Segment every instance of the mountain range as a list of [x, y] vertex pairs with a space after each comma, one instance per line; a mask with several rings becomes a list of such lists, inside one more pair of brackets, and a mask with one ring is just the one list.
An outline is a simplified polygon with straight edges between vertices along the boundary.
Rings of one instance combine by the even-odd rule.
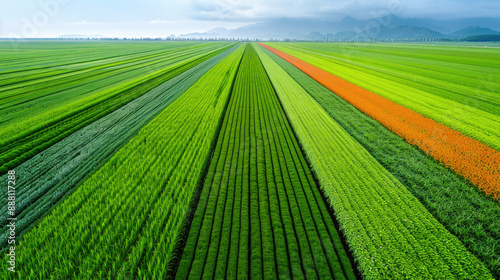
[[360, 20], [347, 16], [340, 20], [284, 18], [266, 21], [241, 27], [236, 29], [216, 28], [205, 32], [184, 34], [178, 36], [178, 38], [193, 38], [197, 39], [220, 38], [242, 38], [267, 40], [274, 39], [319, 40], [328, 39], [380, 39], [384, 40], [397, 39], [459, 39], [466, 37], [488, 34], [500, 34], [497, 30], [500, 30], [500, 18], [478, 18], [443, 20], [438, 20], [426, 18], [402, 18], [392, 14], [365, 20]]

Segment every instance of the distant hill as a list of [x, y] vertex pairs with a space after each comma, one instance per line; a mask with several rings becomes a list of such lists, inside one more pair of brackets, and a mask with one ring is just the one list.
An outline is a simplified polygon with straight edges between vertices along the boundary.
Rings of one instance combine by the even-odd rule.
[[455, 32], [451, 33], [447, 35], [449, 38], [455, 39], [459, 39], [467, 37], [480, 35], [493, 34], [500, 34], [500, 32], [488, 28], [484, 28], [477, 26], [471, 26], [464, 28]]
[[225, 28], [216, 28], [212, 29], [206, 32], [211, 33], [217, 34], [221, 37], [224, 37], [228, 35], [232, 30]]
[[475, 42], [500, 42], [500, 34], [483, 34], [485, 35], [480, 35], [470, 36], [462, 39], [462, 41]]
[[322, 40], [326, 37], [325, 36], [319, 33], [314, 31], [315, 32], [312, 32], [306, 35], [305, 38], [306, 40], [315, 41]]
[[[333, 40], [348, 40], [361, 39], [370, 40], [374, 39], [387, 40], [401, 40], [439, 39], [443, 38], [460, 39], [465, 37], [486, 34], [499, 34], [494, 29], [500, 29], [500, 18], [494, 19], [485, 18], [456, 20], [438, 20], [423, 18], [402, 18], [392, 14], [382, 16], [366, 20], [359, 20], [349, 16], [339, 19], [307, 19], [285, 18], [266, 21], [241, 27], [233, 30], [218, 28], [201, 33], [180, 34], [179, 38], [242, 38], [266, 40], [273, 39], [285, 39], [318, 41], [326, 39]], [[464, 26], [465, 23], [477, 22], [477, 25]]]
[[210, 33], [206, 32], [202, 33], [196, 32], [194, 33], [182, 34], [177, 37], [178, 38], [184, 38], [201, 39], [218, 38], [220, 37], [219, 34], [215, 33]]
[[381, 28], [380, 34], [375, 38], [380, 39], [423, 39], [430, 38], [437, 39], [447, 37], [443, 34], [424, 27], [420, 27], [405, 25], [399, 25], [394, 27], [388, 28]]
[[233, 30], [228, 35], [235, 38], [264, 38], [268, 39], [277, 38], [282, 38], [291, 33], [298, 33], [304, 35], [313, 32], [317, 32], [321, 33], [329, 29], [328, 22], [305, 19], [278, 19], [250, 25]]
[[357, 33], [353, 31], [341, 31], [334, 34], [332, 34], [330, 33], [325, 36], [328, 38], [345, 39], [351, 39], [356, 38], [358, 33]]
[[200, 33], [198, 32], [194, 33], [182, 34], [177, 37], [180, 38], [191, 38], [200, 39], [219, 38], [223, 38], [228, 37], [228, 36], [231, 31], [231, 30], [224, 28], [215, 28], [206, 32]]
[[480, 26], [484, 28], [488, 28], [494, 30], [500, 30], [500, 18], [469, 18], [465, 19], [458, 19], [450, 20], [434, 21], [436, 28], [430, 28], [443, 33], [451, 33], [470, 26]]

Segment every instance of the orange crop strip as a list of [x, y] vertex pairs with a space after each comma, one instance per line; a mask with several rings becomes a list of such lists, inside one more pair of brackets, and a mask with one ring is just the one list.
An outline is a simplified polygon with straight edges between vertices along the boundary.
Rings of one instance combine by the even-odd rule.
[[351, 83], [308, 63], [290, 55], [261, 43], [259, 44], [287, 61], [336, 94], [401, 137], [409, 143], [417, 146], [426, 153], [471, 181], [474, 184], [496, 199], [500, 201], [500, 152], [478, 141], [409, 109], [361, 87]]

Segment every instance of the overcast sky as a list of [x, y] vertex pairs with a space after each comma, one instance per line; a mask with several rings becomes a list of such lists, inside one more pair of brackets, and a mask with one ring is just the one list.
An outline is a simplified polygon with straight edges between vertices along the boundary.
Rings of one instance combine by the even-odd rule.
[[402, 17], [426, 17], [438, 19], [477, 17], [498, 17], [500, 13], [500, 0], [480, 0], [476, 1], [464, 0], [372, 0], [363, 1], [349, 0], [177, 0], [0, 0], [0, 37], [54, 37], [65, 34], [75, 34], [136, 37], [165, 37], [171, 34], [177, 35], [192, 32], [202, 32], [217, 27], [235, 28], [245, 25], [271, 19], [284, 17], [319, 18], [337, 21], [348, 15], [360, 19], [364, 19], [390, 12]]

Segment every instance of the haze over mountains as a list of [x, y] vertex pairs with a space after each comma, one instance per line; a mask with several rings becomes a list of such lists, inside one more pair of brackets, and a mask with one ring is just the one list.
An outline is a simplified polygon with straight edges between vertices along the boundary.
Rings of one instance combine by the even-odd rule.
[[198, 39], [217, 38], [237, 38], [260, 39], [266, 40], [271, 39], [321, 40], [326, 38], [343, 40], [358, 39], [412, 39], [440, 39], [444, 38], [455, 39], [460, 39], [465, 37], [488, 34], [500, 34], [500, 18], [476, 18], [445, 20], [438, 20], [426, 18], [402, 18], [392, 14], [386, 16], [364, 20], [359, 20], [349, 16], [337, 21], [333, 20], [298, 19], [286, 18], [277, 19], [249, 25], [231, 30], [224, 28], [217, 28], [201, 33], [182, 34], [177, 38], [194, 38]]

